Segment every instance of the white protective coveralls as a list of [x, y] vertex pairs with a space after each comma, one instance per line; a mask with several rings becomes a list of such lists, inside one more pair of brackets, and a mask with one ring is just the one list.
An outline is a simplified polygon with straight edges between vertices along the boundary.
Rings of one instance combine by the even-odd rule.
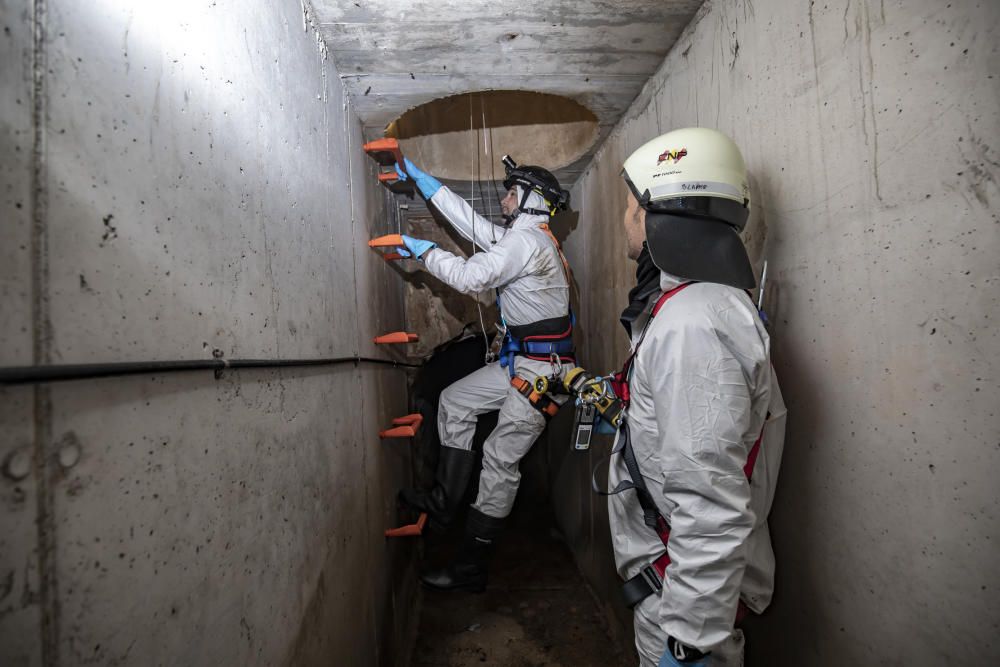
[[[443, 185], [430, 200], [457, 231], [483, 249], [466, 260], [437, 247], [423, 256], [427, 270], [452, 288], [470, 295], [497, 287], [501, 311], [507, 325], [520, 326], [569, 315], [569, 286], [558, 248], [540, 225], [548, 222], [548, 217], [520, 213], [509, 228], [494, 225], [474, 212], [468, 203]], [[475, 508], [490, 517], [505, 518], [511, 511], [520, 480], [519, 464], [545, 426], [545, 417], [511, 386], [509, 371], [495, 361], [450, 385], [441, 395], [438, 412], [438, 426], [442, 446], [471, 450], [478, 415], [499, 409], [498, 424], [484, 443], [483, 466]], [[554, 373], [551, 363], [517, 356], [514, 363], [517, 374], [527, 380]], [[525, 207], [541, 209], [547, 208], [539, 195], [532, 192]]]
[[[668, 634], [682, 643], [712, 653], [711, 665], [742, 665], [743, 635], [733, 626], [739, 598], [752, 611], [759, 614], [771, 602], [775, 562], [766, 520], [772, 503], [783, 447], [786, 410], [770, 361], [770, 338], [746, 292], [717, 283], [695, 283], [671, 296], [650, 323], [649, 315], [660, 294], [654, 294], [632, 329], [632, 347], [649, 325], [632, 366], [627, 420], [634, 452], [645, 482], [659, 510], [672, 527], [668, 543], [670, 560], [661, 594], [649, 596], [634, 609], [636, 643], [643, 667], [655, 667], [663, 654]], [[610, 523], [618, 572], [626, 581], [665, 552], [660, 538], [646, 523], [635, 491], [609, 496]], [[621, 456], [613, 456], [609, 474], [609, 490], [629, 476]], [[743, 469], [762, 428], [766, 427], [750, 483]], [[661, 271], [660, 286], [664, 292], [686, 282]]]

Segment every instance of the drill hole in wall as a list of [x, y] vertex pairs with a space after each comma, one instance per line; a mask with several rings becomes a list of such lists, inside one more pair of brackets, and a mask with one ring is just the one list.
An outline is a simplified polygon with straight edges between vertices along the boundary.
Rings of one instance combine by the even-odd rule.
[[598, 120], [591, 111], [573, 99], [551, 94], [511, 90], [495, 90], [461, 94], [437, 99], [410, 110], [387, 126], [385, 135], [399, 140], [402, 151], [425, 171], [445, 180], [502, 180], [505, 172], [500, 159], [507, 153], [520, 164], [538, 165], [553, 171], [573, 163], [589, 150], [598, 137]]

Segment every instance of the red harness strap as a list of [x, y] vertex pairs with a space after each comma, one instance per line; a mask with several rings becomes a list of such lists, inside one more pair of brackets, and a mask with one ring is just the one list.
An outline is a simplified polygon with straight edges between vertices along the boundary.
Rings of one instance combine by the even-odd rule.
[[630, 393], [628, 376], [649, 324], [669, 299], [694, 283], [688, 282], [677, 286], [661, 294], [653, 308], [647, 325], [623, 366], [622, 370], [616, 373], [611, 381], [612, 387], [616, 395], [627, 408], [630, 400]]
[[[752, 476], [752, 472], [758, 456], [763, 435], [763, 428], [749, 454], [747, 462], [744, 467], [744, 472], [749, 482]], [[658, 574], [661, 581], [665, 579], [665, 571], [671, 560], [667, 550], [650, 565]], [[658, 516], [656, 532], [666, 548], [670, 533], [670, 526], [662, 516]], [[741, 622], [750, 611], [740, 599], [738, 605], [736, 619], [737, 624]]]
[[[559, 334], [539, 335], [527, 336], [521, 339], [522, 347], [530, 347], [525, 343], [538, 342], [550, 342], [557, 341], [572, 340], [573, 327], [572, 320], [567, 330]], [[538, 361], [551, 361], [551, 355], [547, 356], [522, 353], [521, 356]], [[575, 355], [557, 355], [562, 362], [575, 363]]]
[[[759, 452], [764, 430], [761, 431], [749, 454], [747, 462], [744, 467], [744, 473], [749, 481], [752, 476], [752, 472]], [[657, 533], [666, 548], [670, 533], [670, 528], [665, 519], [660, 515], [658, 523]], [[662, 578], [668, 565], [671, 562], [668, 553], [664, 552], [660, 557], [655, 560], [652, 564]], [[663, 525], [659, 525], [661, 521]]]
[[[670, 534], [670, 525], [656, 507], [642, 477], [638, 472], [627, 423], [623, 422], [620, 437], [624, 439], [622, 453], [630, 473], [633, 477], [631, 488], [635, 489], [644, 511], [644, 521], [654, 529], [666, 549]], [[634, 606], [654, 592], [661, 590], [666, 568], [671, 562], [668, 551], [664, 553], [625, 584], [625, 595], [630, 607]], [[693, 283], [688, 282], [680, 285], [662, 294], [654, 306], [647, 325], [619, 373], [615, 374], [612, 384], [615, 393], [627, 407], [630, 399], [629, 374], [650, 323], [669, 299]], [[744, 469], [745, 476], [750, 480], [759, 453], [763, 435], [763, 427], [749, 454]], [[737, 612], [737, 623], [749, 612], [740, 600]]]

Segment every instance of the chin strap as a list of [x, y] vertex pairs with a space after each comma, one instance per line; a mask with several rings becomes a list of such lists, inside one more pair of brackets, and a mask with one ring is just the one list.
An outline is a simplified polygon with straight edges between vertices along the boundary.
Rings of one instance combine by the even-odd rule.
[[[508, 223], [512, 222], [522, 213], [547, 217], [551, 217], [555, 215], [557, 207], [550, 205], [543, 195], [535, 190], [518, 186], [522, 193], [521, 199], [517, 208], [512, 212], [510, 216], [503, 216]], [[551, 207], [547, 209], [527, 208], [527, 201], [532, 194], [537, 194], [546, 205]]]
[[[542, 216], [548, 218], [554, 216], [557, 211], [557, 207], [552, 205], [545, 199], [543, 194], [533, 189], [528, 189], [520, 185], [517, 185], [518, 190], [522, 193], [518, 207], [514, 209], [510, 215], [503, 215], [502, 217], [508, 226], [522, 213]], [[527, 201], [533, 194], [537, 194], [543, 203], [550, 208], [545, 209], [533, 208], [527, 207]]]

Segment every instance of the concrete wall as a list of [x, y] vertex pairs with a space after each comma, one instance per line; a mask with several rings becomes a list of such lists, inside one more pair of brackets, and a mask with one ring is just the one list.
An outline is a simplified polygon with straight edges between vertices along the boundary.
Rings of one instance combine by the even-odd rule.
[[[583, 362], [599, 370], [614, 368], [628, 351], [617, 318], [634, 275], [619, 228], [626, 190], [619, 176], [622, 161], [641, 143], [673, 128], [700, 125], [727, 131], [742, 147], [752, 176], [753, 216], [746, 238], [755, 262], [768, 257], [773, 288], [769, 296], [775, 362], [790, 412], [785, 458], [772, 524], [779, 568], [776, 601], [765, 617], [750, 623], [749, 659], [753, 665], [994, 664], [1000, 656], [1000, 567], [996, 558], [1000, 529], [1000, 419], [998, 415], [1000, 204], [1000, 55], [1000, 6], [993, 2], [912, 0], [810, 2], [709, 0], [572, 191], [581, 221], [565, 243], [579, 283]], [[604, 503], [587, 491], [588, 469], [608, 447], [605, 440], [588, 458], [565, 452], [554, 474], [561, 521], [583, 569], [600, 596], [615, 594]]]
[[[361, 128], [298, 0], [142, 3], [138, 0], [0, 0], [0, 113], [0, 222], [1, 365], [211, 358], [215, 350], [229, 358], [302, 358], [390, 354], [371, 345], [371, 335], [402, 327], [402, 282], [363, 245], [366, 238], [389, 231], [388, 200], [361, 148]], [[410, 474], [406, 443], [380, 443], [376, 431], [405, 409], [406, 376], [395, 368], [352, 364], [324, 368], [154, 375], [0, 390], [0, 456], [5, 463], [0, 489], [0, 662], [5, 665], [152, 664], [230, 665], [393, 664], [407, 626], [412, 543], [384, 542], [382, 530], [395, 522], [394, 491]]]

